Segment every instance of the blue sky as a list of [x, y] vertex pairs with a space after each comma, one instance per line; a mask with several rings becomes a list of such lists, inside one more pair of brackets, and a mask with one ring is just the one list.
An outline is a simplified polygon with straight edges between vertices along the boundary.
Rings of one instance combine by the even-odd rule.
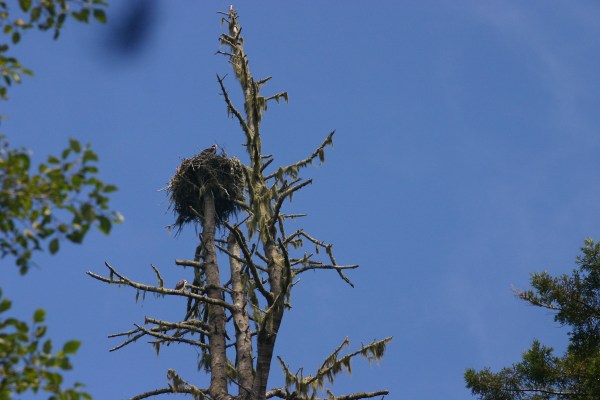
[[[283, 165], [305, 157], [335, 128], [335, 144], [324, 165], [304, 170], [315, 182], [296, 196], [288, 211], [309, 213], [302, 225], [315, 236], [333, 243], [340, 264], [360, 263], [361, 268], [349, 274], [357, 288], [350, 288], [332, 273], [305, 274], [292, 297], [293, 309], [286, 315], [276, 350], [293, 368], [311, 372], [347, 335], [354, 346], [391, 335], [395, 337], [379, 366], [356, 360], [351, 377], [339, 377], [334, 393], [391, 389], [390, 399], [469, 399], [462, 376], [465, 368], [501, 367], [516, 362], [534, 338], [562, 350], [566, 332], [546, 313], [516, 300], [511, 289], [527, 287], [530, 272], [569, 273], [585, 237], [600, 239], [600, 186], [598, 182], [600, 138], [600, 5], [592, 1], [458, 1], [286, 2], [266, 1], [237, 3], [254, 77], [274, 76], [265, 91], [289, 91], [289, 104], [270, 107], [263, 124], [263, 147]], [[70, 136], [91, 143], [100, 156], [102, 178], [119, 186], [112, 203], [127, 219], [108, 237], [93, 233], [82, 246], [63, 246], [57, 256], [38, 255], [39, 268], [22, 279], [5, 259], [0, 278], [5, 295], [14, 300], [14, 311], [30, 315], [37, 307], [46, 307], [52, 335], [58, 343], [74, 338], [84, 341], [69, 379], [83, 380], [96, 399], [121, 399], [165, 385], [168, 367], [200, 386], [206, 386], [207, 377], [195, 371], [196, 356], [180, 345], [163, 349], [158, 358], [150, 346], [142, 342], [111, 354], [107, 350], [117, 344], [106, 335], [127, 330], [147, 316], [176, 320], [185, 306], [181, 299], [134, 301], [135, 293], [124, 288], [108, 287], [87, 277], [84, 271], [102, 272], [105, 259], [136, 281], [155, 282], [149, 263], [159, 266], [170, 285], [191, 273], [173, 265], [174, 258], [193, 258], [195, 234], [190, 228], [175, 239], [164, 227], [173, 221], [163, 189], [179, 162], [216, 142], [230, 154], [244, 159], [242, 132], [227, 115], [214, 74], [231, 73], [225, 59], [214, 55], [222, 29], [216, 11], [227, 10], [229, 3], [213, 1], [155, 1], [156, 9], [146, 43], [134, 54], [119, 53], [108, 45], [126, 3], [118, 0], [110, 6], [108, 26], [68, 26], [57, 43], [40, 34], [27, 34], [16, 55], [37, 74], [12, 90], [10, 101], [2, 105], [2, 130], [14, 145], [32, 148], [37, 161], [65, 147]], [[279, 368], [275, 364], [270, 386], [281, 384]], [[231, 93], [237, 88], [233, 78], [227, 79]]]

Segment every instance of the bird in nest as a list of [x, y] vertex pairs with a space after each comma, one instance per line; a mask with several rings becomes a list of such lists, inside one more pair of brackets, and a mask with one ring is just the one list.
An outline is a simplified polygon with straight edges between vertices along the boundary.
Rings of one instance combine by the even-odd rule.
[[204, 150], [200, 153], [202, 155], [215, 154], [218, 146], [215, 144], [212, 145], [212, 146]]
[[176, 290], [184, 290], [187, 284], [187, 280], [183, 279], [176, 284], [175, 289]]

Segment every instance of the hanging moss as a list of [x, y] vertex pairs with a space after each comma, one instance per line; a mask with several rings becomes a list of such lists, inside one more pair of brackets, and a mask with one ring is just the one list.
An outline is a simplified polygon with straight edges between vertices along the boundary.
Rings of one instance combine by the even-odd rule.
[[176, 216], [175, 225], [179, 232], [186, 223], [200, 223], [204, 214], [204, 196], [210, 193], [214, 196], [218, 227], [240, 208], [239, 203], [244, 201], [244, 182], [243, 165], [237, 158], [209, 153], [202, 153], [193, 157], [184, 159], [171, 179], [167, 188], [170, 199], [170, 207]]

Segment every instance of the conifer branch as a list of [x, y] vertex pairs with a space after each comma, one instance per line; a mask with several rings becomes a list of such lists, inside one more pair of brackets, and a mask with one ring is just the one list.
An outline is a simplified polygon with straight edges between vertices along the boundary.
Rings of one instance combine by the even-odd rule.
[[[347, 337], [325, 360], [314, 376], [303, 377], [301, 372], [293, 374], [283, 360], [279, 356], [278, 358], [283, 368], [286, 382], [286, 393], [293, 384], [297, 393], [301, 396], [308, 396], [309, 390], [311, 391], [310, 397], [297, 397], [300, 398], [316, 398], [317, 391], [323, 389], [324, 385], [324, 380], [327, 379], [329, 383], [333, 383], [336, 375], [343, 370], [351, 373], [351, 360], [358, 355], [365, 357], [370, 362], [374, 360], [378, 361], [383, 355], [386, 345], [393, 338], [389, 337], [382, 340], [373, 342], [351, 353], [340, 358], [339, 355], [340, 351], [350, 343]], [[343, 397], [347, 399], [358, 399], [366, 397], [359, 397], [365, 393], [359, 393], [346, 396], [360, 396], [358, 397]], [[342, 397], [333, 397], [337, 399]]]
[[314, 396], [300, 396], [295, 392], [290, 393], [280, 388], [275, 389], [271, 389], [266, 395], [267, 399], [271, 398], [276, 397], [286, 400], [356, 400], [389, 395], [389, 391], [385, 390], [372, 392], [359, 392], [348, 395], [335, 396], [329, 390], [327, 398], [318, 397]]
[[277, 178], [278, 180], [282, 180], [284, 176], [288, 175], [296, 178], [298, 174], [299, 169], [303, 168], [311, 164], [318, 156], [321, 162], [325, 161], [324, 160], [324, 149], [328, 146], [333, 146], [333, 137], [335, 130], [330, 133], [319, 147], [308, 157], [293, 164], [289, 165], [285, 167], [281, 167], [275, 172], [265, 177], [265, 181], [273, 178]]
[[265, 98], [265, 103], [271, 100], [275, 100], [277, 103], [282, 97], [286, 102], [287, 104], [288, 100], [288, 93], [286, 92], [281, 92], [274, 95]]

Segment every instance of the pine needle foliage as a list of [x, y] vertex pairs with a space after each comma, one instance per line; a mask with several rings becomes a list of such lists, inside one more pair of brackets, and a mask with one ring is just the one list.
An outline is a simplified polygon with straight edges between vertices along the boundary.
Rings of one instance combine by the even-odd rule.
[[483, 400], [556, 400], [560, 399], [595, 400], [600, 398], [600, 243], [587, 238], [576, 261], [578, 268], [574, 269], [571, 274], [554, 277], [546, 272], [531, 274], [531, 284], [533, 289], [517, 292], [517, 296], [530, 304], [554, 312], [554, 320], [562, 325], [570, 327], [568, 348], [562, 356], [556, 356], [553, 349], [534, 340], [530, 349], [523, 353], [522, 361], [494, 373], [488, 368], [478, 371], [469, 368], [464, 375], [468, 386], [474, 395]]

